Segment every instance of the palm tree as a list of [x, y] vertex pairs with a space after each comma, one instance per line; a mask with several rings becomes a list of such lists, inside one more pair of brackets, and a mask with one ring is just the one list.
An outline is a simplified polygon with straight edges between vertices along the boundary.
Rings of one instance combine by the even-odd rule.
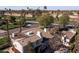
[[47, 6], [44, 6], [44, 10], [48, 9], [47, 8]]
[[60, 10], [57, 10], [56, 20], [58, 21], [59, 20], [59, 16], [58, 18]]
[[[22, 30], [22, 26], [25, 20], [26, 11], [22, 9], [21, 12], [19, 24], [20, 28], [19, 26], [20, 29], [20, 33]], [[23, 23], [22, 24], [22, 22], [23, 22]]]
[[10, 16], [12, 16], [12, 10], [9, 8], [8, 12], [10, 13]]
[[43, 13], [42, 12], [38, 7], [35, 11], [35, 15], [38, 16], [39, 16]]
[[[9, 34], [9, 16], [7, 15], [6, 17], [4, 14], [4, 18], [6, 22], [7, 30], [7, 36], [9, 40], [9, 42], [12, 46], [11, 40]], [[8, 11], [6, 7], [5, 9], [7, 11]]]
[[8, 18], [7, 16], [6, 20], [7, 30], [8, 39], [10, 39], [9, 34], [9, 24], [8, 26], [9, 22], [7, 18]]
[[29, 9], [29, 7], [26, 8]]

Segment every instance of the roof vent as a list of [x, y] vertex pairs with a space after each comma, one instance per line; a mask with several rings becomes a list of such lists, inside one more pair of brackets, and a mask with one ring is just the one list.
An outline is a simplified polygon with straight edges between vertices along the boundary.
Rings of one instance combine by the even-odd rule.
[[26, 33], [25, 34], [25, 35], [32, 36], [33, 32], [31, 31]]

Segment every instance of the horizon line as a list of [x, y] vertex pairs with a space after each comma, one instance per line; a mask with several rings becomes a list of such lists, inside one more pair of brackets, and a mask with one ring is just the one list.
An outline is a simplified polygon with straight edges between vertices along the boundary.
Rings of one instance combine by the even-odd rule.
[[[44, 9], [43, 7], [45, 6], [4, 6], [0, 6], [0, 10], [4, 10], [5, 8], [9, 9], [18, 10], [24, 9], [27, 10], [27, 7], [29, 7], [29, 8], [34, 10], [38, 8], [41, 10], [45, 10]], [[47, 10], [79, 10], [79, 6], [47, 6]]]

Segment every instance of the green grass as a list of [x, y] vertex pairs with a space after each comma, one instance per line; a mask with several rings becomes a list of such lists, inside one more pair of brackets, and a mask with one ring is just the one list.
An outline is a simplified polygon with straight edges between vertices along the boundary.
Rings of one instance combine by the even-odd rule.
[[[12, 23], [8, 25], [10, 27], [8, 28], [9, 30], [12, 29], [17, 28], [19, 26], [16, 24], [12, 24]], [[2, 25], [1, 27], [0, 25], [0, 29], [7, 30], [7, 25]]]
[[9, 42], [8, 38], [6, 37], [2, 37], [4, 38], [0, 38], [0, 45], [2, 45]]

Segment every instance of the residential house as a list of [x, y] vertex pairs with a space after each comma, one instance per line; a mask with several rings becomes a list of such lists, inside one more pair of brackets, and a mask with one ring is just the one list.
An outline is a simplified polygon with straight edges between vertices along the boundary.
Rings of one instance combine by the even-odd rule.
[[38, 27], [39, 26], [38, 22], [34, 21], [26, 21], [24, 25], [24, 27], [33, 28]]
[[62, 31], [62, 36], [61, 41], [64, 43], [62, 44], [68, 47], [70, 46], [70, 43], [75, 35], [76, 35], [76, 31], [73, 29], [68, 30], [70, 31]]
[[31, 42], [33, 46], [31, 47], [35, 48], [41, 45], [43, 40], [43, 37], [50, 38], [54, 37], [50, 34], [50, 33], [46, 31], [46, 33], [44, 30], [35, 28], [34, 29], [30, 29], [22, 32], [20, 33], [12, 33], [12, 35], [10, 35], [11, 40], [13, 44], [13, 51], [16, 52], [21, 52], [21, 53], [25, 52], [23, 53], [27, 52], [28, 54], [28, 48], [27, 47], [29, 43], [30, 42]]

